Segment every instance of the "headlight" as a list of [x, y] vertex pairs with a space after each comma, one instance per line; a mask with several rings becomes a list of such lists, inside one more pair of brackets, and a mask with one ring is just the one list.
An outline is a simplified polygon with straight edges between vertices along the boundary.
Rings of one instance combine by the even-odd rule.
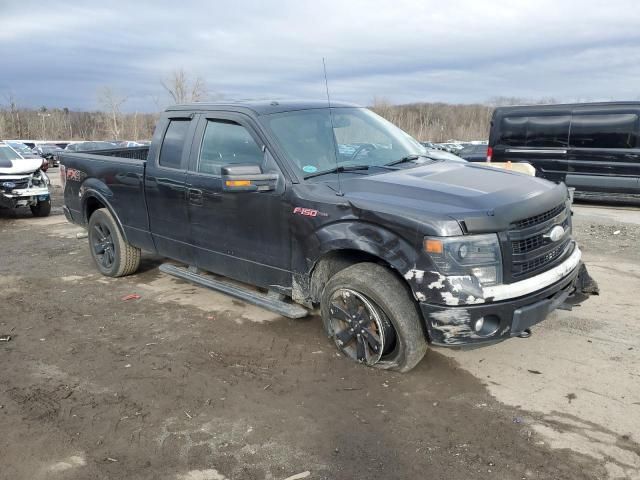
[[433, 261], [440, 272], [446, 276], [475, 276], [482, 286], [489, 286], [502, 283], [502, 257], [499, 242], [496, 234], [488, 234], [484, 235], [472, 235], [453, 237], [425, 237], [424, 242], [424, 249]]

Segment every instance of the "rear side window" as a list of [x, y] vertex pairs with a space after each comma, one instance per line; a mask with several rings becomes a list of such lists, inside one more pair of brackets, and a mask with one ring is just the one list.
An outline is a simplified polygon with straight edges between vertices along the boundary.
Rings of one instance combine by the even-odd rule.
[[570, 115], [546, 115], [544, 116], [516, 117], [504, 117], [501, 124], [501, 134], [499, 143], [509, 146], [528, 147], [567, 147], [568, 143]]
[[179, 120], [171, 120], [165, 134], [161, 148], [159, 159], [159, 165], [165, 167], [177, 169], [181, 168], [181, 162], [187, 134], [190, 124], [190, 120], [181, 119]]
[[220, 175], [222, 165], [239, 164], [262, 164], [264, 157], [262, 150], [245, 127], [231, 121], [221, 120], [208, 120], [202, 144], [198, 166], [198, 172], [203, 173]]
[[527, 128], [527, 139], [526, 146], [533, 147], [568, 147], [568, 141], [569, 133], [570, 115], [564, 116], [544, 116], [528, 117]]
[[524, 146], [526, 142], [527, 117], [504, 117], [501, 123], [501, 132], [500, 139], [498, 143], [510, 146]]
[[637, 145], [638, 129], [638, 116], [635, 114], [606, 114], [604, 115], [574, 115], [572, 119], [571, 128], [571, 146], [579, 148], [633, 148]]

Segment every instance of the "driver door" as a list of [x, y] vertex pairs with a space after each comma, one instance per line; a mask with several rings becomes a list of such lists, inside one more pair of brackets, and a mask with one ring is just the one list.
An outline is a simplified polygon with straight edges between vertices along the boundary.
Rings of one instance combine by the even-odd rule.
[[[190, 221], [190, 244], [194, 246], [196, 265], [200, 268], [251, 284], [266, 287], [274, 285], [288, 288], [291, 284], [290, 262], [291, 256], [290, 236], [284, 199], [285, 187], [284, 178], [250, 120], [245, 115], [222, 112], [203, 116], [200, 120], [195, 138], [201, 140], [194, 145], [187, 177], [187, 205]], [[264, 191], [230, 191], [223, 188], [222, 166], [245, 165], [259, 165], [263, 173], [277, 173], [279, 179], [274, 190]]]

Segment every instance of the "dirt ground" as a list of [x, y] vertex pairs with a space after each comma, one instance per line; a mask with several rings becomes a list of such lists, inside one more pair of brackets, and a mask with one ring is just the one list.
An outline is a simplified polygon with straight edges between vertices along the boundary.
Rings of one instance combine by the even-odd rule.
[[[11, 334], [12, 341], [0, 343], [0, 479], [175, 479], [180, 480], [275, 479], [562, 479], [640, 478], [640, 253], [637, 249], [640, 227], [633, 223], [637, 211], [616, 210], [611, 217], [589, 206], [577, 207], [574, 222], [590, 271], [600, 284], [603, 294], [571, 312], [556, 312], [526, 340], [514, 339], [492, 347], [461, 351], [432, 348], [418, 368], [405, 375], [359, 367], [340, 356], [322, 332], [319, 319], [289, 320], [159, 273], [160, 258], [146, 255], [139, 274], [118, 280], [101, 277], [91, 263], [86, 240], [75, 238], [80, 229], [67, 223], [60, 213], [59, 187], [55, 192], [56, 216], [34, 220], [27, 211], [0, 215], [0, 334]], [[140, 299], [122, 300], [134, 292]]]

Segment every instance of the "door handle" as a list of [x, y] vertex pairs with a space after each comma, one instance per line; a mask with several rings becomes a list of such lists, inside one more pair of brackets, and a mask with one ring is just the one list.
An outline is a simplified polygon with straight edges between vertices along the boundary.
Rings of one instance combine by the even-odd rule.
[[188, 191], [188, 200], [190, 204], [200, 206], [203, 204], [203, 194], [202, 190], [193, 188], [189, 188]]

